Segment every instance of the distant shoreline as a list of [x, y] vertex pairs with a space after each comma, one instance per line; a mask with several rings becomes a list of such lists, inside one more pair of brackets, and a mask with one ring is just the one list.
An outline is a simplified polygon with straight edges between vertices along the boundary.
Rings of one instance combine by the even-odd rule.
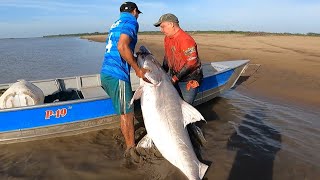
[[[302, 34], [304, 33], [278, 33], [266, 32], [256, 31], [258, 32], [250, 31], [187, 31], [188, 33], [193, 34], [241, 34], [251, 36], [266, 36], [270, 35], [289, 36], [316, 36], [320, 37], [320, 33], [313, 33], [313, 32]], [[65, 34], [52, 35], [42, 36], [46, 38], [55, 37], [62, 37], [77, 36], [75, 37], [98, 35], [106, 35], [109, 33], [107, 32], [95, 32], [93, 33], [85, 33]], [[161, 35], [161, 32], [159, 31], [141, 31], [143, 32], [139, 32], [139, 34], [144, 35]]]

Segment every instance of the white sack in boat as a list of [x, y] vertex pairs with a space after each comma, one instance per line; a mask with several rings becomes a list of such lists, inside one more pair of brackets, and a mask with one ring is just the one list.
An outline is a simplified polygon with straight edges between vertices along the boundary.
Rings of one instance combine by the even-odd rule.
[[19, 81], [13, 84], [1, 95], [0, 100], [0, 109], [11, 108], [25, 106], [43, 104], [44, 102], [44, 94], [40, 88], [29, 82], [24, 80], [19, 80]]

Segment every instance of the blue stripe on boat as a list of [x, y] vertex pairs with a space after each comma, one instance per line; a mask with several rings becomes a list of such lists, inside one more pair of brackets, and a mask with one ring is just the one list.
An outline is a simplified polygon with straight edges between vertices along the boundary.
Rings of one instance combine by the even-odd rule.
[[232, 74], [234, 73], [234, 69], [232, 69], [227, 71], [226, 71], [222, 73], [218, 74], [214, 76], [206, 77], [204, 78], [202, 83], [199, 89], [199, 92], [203, 92], [208, 90], [211, 89], [216, 88], [223, 85], [227, 83]]
[[[77, 122], [106, 116], [115, 115], [115, 114], [110, 97], [109, 99], [104, 99], [84, 102], [78, 103], [67, 104], [58, 106], [44, 107], [22, 110], [4, 112], [0, 113], [1, 124], [5, 124], [7, 126], [0, 126], [0, 132], [23, 129], [34, 128], [54, 125], [68, 123], [73, 122]], [[45, 119], [46, 111], [50, 111], [57, 112], [57, 110], [60, 110], [64, 108], [67, 110], [67, 114], [63, 117], [61, 116], [57, 118], [53, 114], [49, 119]]]

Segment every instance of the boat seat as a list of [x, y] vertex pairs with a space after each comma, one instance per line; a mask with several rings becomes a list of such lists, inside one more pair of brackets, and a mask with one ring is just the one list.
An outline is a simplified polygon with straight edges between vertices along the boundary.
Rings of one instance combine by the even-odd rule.
[[96, 86], [98, 87], [88, 87], [82, 88], [80, 89], [84, 98], [84, 99], [97, 98], [102, 98], [109, 97], [102, 87], [100, 86]]

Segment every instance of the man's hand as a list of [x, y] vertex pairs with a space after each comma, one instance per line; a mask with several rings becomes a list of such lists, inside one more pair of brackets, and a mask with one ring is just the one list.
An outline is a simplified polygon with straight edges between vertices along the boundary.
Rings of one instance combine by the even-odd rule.
[[141, 78], [145, 81], [149, 83], [152, 83], [146, 78], [145, 77], [145, 73], [149, 71], [149, 70], [144, 68], [140, 68], [138, 69], [140, 70], [136, 71], [136, 75], [140, 78]]
[[145, 76], [144, 77], [145, 73], [149, 71], [150, 70], [140, 67], [142, 68], [140, 68], [136, 71], [135, 71], [137, 76], [140, 78], [143, 78], [144, 80]]
[[172, 84], [174, 84], [175, 85], [178, 81], [179, 80], [176, 75], [174, 75], [171, 80]]

